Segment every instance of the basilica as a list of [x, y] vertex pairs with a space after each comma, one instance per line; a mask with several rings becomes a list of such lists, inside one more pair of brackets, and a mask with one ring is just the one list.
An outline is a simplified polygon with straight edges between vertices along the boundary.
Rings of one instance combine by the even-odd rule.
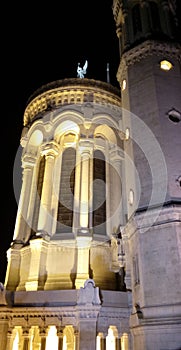
[[0, 284], [0, 350], [181, 350], [181, 137], [181, 64], [180, 25], [177, 14], [177, 1], [149, 0], [113, 0], [112, 10], [119, 47], [120, 60], [116, 77], [120, 88], [114, 87], [110, 83], [86, 78], [87, 61], [83, 71], [79, 66], [78, 77], [53, 81], [42, 86], [29, 97], [22, 120], [21, 148], [22, 184], [12, 242], [7, 252], [7, 267], [5, 281]]

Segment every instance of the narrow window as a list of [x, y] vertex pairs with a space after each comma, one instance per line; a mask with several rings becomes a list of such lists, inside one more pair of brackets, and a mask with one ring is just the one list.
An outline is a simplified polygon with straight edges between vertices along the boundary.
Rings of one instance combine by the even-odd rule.
[[149, 4], [149, 12], [150, 20], [151, 32], [154, 33], [160, 33], [161, 31], [160, 20], [159, 16], [159, 12], [158, 7], [156, 3], [152, 1], [150, 1]]
[[96, 150], [94, 153], [93, 166], [93, 227], [94, 233], [101, 234], [106, 234], [106, 176], [105, 171], [106, 173], [105, 159], [103, 153], [100, 151]]
[[73, 206], [74, 196], [75, 174], [75, 164], [76, 154], [74, 149], [72, 148], [68, 148], [63, 152], [62, 161], [61, 175], [60, 182], [59, 201], [58, 205], [57, 224], [57, 232], [60, 233], [72, 232], [73, 216]]
[[140, 6], [141, 5], [137, 4], [133, 7], [132, 12], [133, 28], [133, 29], [134, 36], [138, 36], [136, 35], [142, 32], [141, 16], [140, 15]]
[[140, 283], [139, 270], [138, 260], [138, 256], [136, 255], [137, 256], [133, 257], [133, 272], [134, 284], [136, 285]]

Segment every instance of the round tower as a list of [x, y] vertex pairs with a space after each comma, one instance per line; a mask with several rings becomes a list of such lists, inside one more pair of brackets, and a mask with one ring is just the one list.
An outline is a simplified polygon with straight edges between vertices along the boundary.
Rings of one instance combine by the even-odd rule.
[[[113, 343], [115, 347], [120, 348], [122, 343], [128, 350], [130, 304], [124, 278], [125, 274], [124, 248], [120, 228], [125, 225], [124, 200], [124, 185], [125, 181], [123, 167], [124, 158], [123, 145], [124, 134], [122, 131], [120, 91], [107, 83], [90, 79], [75, 78], [56, 81], [41, 87], [30, 97], [25, 110], [20, 152], [22, 168], [22, 183], [13, 240], [8, 252], [8, 264], [5, 283], [5, 290], [7, 301], [7, 309], [12, 306], [11, 324], [6, 322], [6, 329], [10, 335], [9, 340], [12, 346], [19, 340], [22, 347], [29, 343], [34, 350], [37, 343], [45, 350], [45, 342], [48, 349], [53, 345], [57, 349], [103, 349]], [[16, 187], [17, 176], [16, 171], [13, 178]], [[3, 341], [6, 342], [6, 331], [3, 336]], [[21, 316], [18, 312], [17, 305], [21, 311]]]
[[19, 264], [15, 267], [11, 257], [6, 282], [6, 287], [11, 290], [68, 289], [81, 288], [87, 278], [93, 278], [97, 286], [104, 289], [113, 290], [125, 290], [124, 281], [119, 274], [121, 264], [118, 258], [119, 230], [124, 224], [124, 212], [122, 200], [122, 189], [123, 135], [120, 129], [121, 117], [121, 102], [119, 90], [107, 83], [86, 79], [66, 79], [54, 82], [42, 87], [30, 97], [24, 115], [24, 127], [21, 140], [22, 151], [22, 166], [23, 170], [22, 185], [14, 234], [11, 250], [17, 252]]

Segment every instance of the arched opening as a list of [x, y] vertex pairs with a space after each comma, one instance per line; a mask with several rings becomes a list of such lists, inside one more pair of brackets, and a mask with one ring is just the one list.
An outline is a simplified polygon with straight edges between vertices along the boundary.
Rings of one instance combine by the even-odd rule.
[[149, 1], [149, 16], [150, 26], [151, 32], [152, 34], [161, 33], [161, 29], [159, 13], [158, 5], [153, 1]]
[[133, 7], [132, 12], [132, 16], [133, 30], [134, 36], [135, 38], [139, 38], [139, 37], [142, 32], [141, 13], [140, 15], [140, 6], [141, 5], [137, 4]]
[[58, 349], [58, 343], [57, 330], [55, 326], [50, 326], [49, 328], [48, 335], [46, 339], [46, 350]]

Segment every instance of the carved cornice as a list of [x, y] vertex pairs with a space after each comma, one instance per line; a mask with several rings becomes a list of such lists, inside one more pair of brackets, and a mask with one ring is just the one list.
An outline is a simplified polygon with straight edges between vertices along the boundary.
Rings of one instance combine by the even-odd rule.
[[176, 59], [180, 61], [181, 61], [181, 45], [176, 43], [176, 44], [172, 43], [162, 42], [153, 41], [149, 40], [131, 49], [127, 52], [123, 54], [120, 63], [117, 74], [117, 80], [120, 82], [124, 74], [125, 69], [129, 66], [134, 64], [149, 56], [153, 56], [163, 57], [167, 59]]
[[102, 309], [101, 305], [86, 306], [80, 305], [75, 306], [77, 307], [49, 307], [43, 308], [27, 307], [27, 306], [19, 308], [20, 307], [7, 308], [6, 310], [0, 311], [0, 322], [7, 321], [10, 327], [12, 328], [16, 326], [29, 327], [33, 326], [46, 327], [53, 324], [56, 326], [63, 327], [67, 325], [67, 324], [71, 324], [76, 327], [78, 319], [86, 319], [93, 320], [99, 317], [109, 319], [109, 318], [116, 319], [123, 319], [128, 318], [130, 313], [127, 308], [117, 308], [107, 307]]
[[37, 90], [35, 92], [29, 99], [24, 115], [24, 126], [26, 126], [34, 121], [43, 117], [45, 113], [51, 113], [53, 110], [62, 106], [73, 105], [82, 105], [86, 103], [94, 103], [104, 105], [111, 105], [121, 107], [121, 102], [120, 91], [115, 87], [105, 82], [98, 81], [91, 79], [85, 79], [74, 78], [70, 79], [66, 79], [55, 81], [43, 86]]

